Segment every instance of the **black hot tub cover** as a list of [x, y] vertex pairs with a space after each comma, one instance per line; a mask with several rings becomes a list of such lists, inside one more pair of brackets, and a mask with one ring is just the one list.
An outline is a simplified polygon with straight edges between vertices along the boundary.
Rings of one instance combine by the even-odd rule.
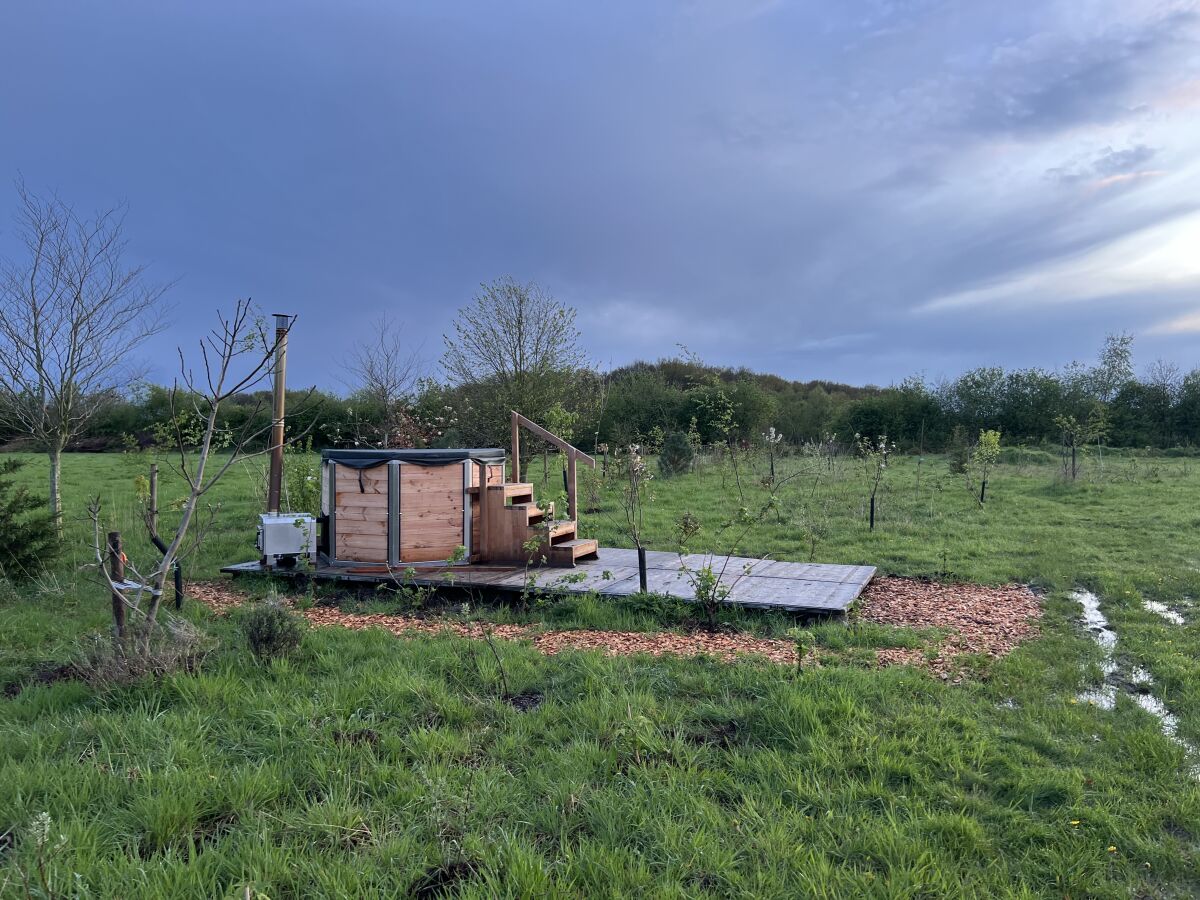
[[485, 448], [457, 449], [405, 449], [401, 450], [377, 449], [327, 449], [322, 451], [322, 460], [332, 460], [338, 464], [358, 469], [367, 469], [386, 464], [393, 460], [427, 466], [449, 465], [469, 460], [483, 463], [504, 464], [506, 457], [504, 449]]

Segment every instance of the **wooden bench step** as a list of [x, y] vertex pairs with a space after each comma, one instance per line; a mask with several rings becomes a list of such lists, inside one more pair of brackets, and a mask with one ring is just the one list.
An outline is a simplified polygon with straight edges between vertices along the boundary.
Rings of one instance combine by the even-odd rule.
[[576, 560], [598, 557], [598, 542], [594, 539], [575, 539], [559, 544], [554, 544], [549, 548], [548, 561], [551, 566], [574, 567]]

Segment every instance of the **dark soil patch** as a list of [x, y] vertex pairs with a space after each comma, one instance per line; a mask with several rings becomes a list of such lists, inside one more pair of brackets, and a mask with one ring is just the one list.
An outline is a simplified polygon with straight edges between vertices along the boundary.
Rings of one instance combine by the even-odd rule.
[[544, 696], [541, 692], [534, 690], [528, 690], [517, 694], [504, 696], [504, 700], [519, 711], [524, 712], [531, 711], [541, 705], [544, 700]]
[[410, 896], [419, 900], [429, 900], [447, 896], [461, 882], [471, 880], [477, 873], [477, 867], [474, 863], [466, 861], [452, 861], [443, 864], [429, 871], [415, 882], [410, 891]]
[[147, 836], [136, 845], [136, 855], [143, 860], [151, 860], [165, 853], [173, 851], [186, 861], [193, 860], [206, 850], [218, 843], [220, 839], [232, 831], [239, 822], [239, 816], [234, 810], [209, 813], [198, 820], [194, 829], [188, 834], [167, 840], [155, 840]]
[[50, 663], [38, 667], [25, 679], [11, 682], [5, 685], [0, 693], [4, 698], [9, 699], [15, 698], [26, 689], [33, 686], [54, 684], [60, 681], [68, 681], [77, 678], [77, 672], [72, 664], [56, 664]]
[[726, 750], [735, 743], [740, 731], [740, 724], [734, 720], [699, 722], [695, 729], [686, 736], [688, 742], [698, 746], [716, 746]]
[[352, 746], [363, 745], [375, 746], [379, 743], [380, 737], [379, 733], [372, 729], [361, 729], [352, 731], [346, 730], [334, 730], [331, 735], [335, 743]]

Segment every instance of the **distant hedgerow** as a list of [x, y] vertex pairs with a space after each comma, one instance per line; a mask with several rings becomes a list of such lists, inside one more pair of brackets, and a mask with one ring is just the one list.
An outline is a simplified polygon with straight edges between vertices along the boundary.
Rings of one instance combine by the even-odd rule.
[[40, 573], [57, 552], [58, 542], [45, 500], [34, 495], [26, 488], [15, 486], [13, 475], [25, 465], [23, 460], [11, 459], [0, 463], [0, 533], [4, 536], [0, 544], [0, 578], [16, 581], [27, 579]]

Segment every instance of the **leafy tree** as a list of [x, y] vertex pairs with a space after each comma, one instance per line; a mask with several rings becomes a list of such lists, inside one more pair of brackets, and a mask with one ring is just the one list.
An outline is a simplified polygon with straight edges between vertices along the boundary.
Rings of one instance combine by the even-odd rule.
[[1182, 438], [1191, 443], [1200, 443], [1200, 369], [1194, 369], [1183, 378], [1180, 386], [1179, 399], [1177, 406], [1177, 420]]
[[480, 442], [500, 442], [507, 433], [510, 410], [515, 410], [535, 421], [541, 421], [555, 404], [591, 415], [600, 392], [596, 377], [590, 373], [575, 322], [576, 312], [533, 283], [521, 284], [509, 276], [481, 286], [472, 303], [457, 312], [453, 334], [444, 337], [446, 349], [441, 362], [452, 385], [461, 389], [472, 414], [460, 416], [465, 431]]
[[1089, 375], [1090, 389], [1095, 398], [1105, 404], [1111, 403], [1121, 389], [1134, 379], [1132, 355], [1133, 336], [1124, 332], [1107, 335], [1096, 366], [1091, 369]]
[[972, 455], [972, 466], [980, 481], [979, 501], [981, 505], [985, 502], [987, 486], [989, 481], [990, 474], [999, 460], [1000, 452], [1000, 432], [996, 430], [983, 430], [980, 434]]

